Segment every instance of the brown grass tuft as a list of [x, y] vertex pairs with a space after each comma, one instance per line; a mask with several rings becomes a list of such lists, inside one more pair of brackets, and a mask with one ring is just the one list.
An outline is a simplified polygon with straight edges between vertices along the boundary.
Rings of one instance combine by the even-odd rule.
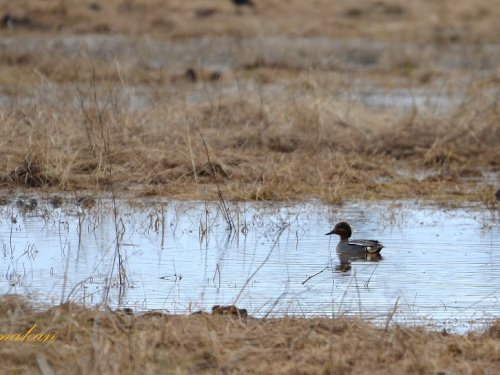
[[57, 178], [50, 175], [46, 167], [46, 163], [36, 154], [30, 152], [25, 156], [18, 166], [15, 167], [8, 175], [8, 181], [23, 187], [35, 187], [33, 188], [56, 186], [59, 182]]
[[87, 373], [91, 372], [148, 373], [168, 372], [183, 373], [208, 373], [219, 372], [242, 373], [369, 373], [373, 374], [398, 373], [443, 373], [451, 371], [458, 374], [476, 373], [495, 374], [498, 365], [499, 343], [495, 323], [483, 333], [456, 335], [429, 331], [419, 328], [392, 327], [385, 331], [360, 320], [343, 318], [286, 318], [262, 320], [249, 317], [245, 319], [232, 319], [233, 313], [219, 315], [197, 314], [178, 316], [155, 312], [133, 315], [126, 311], [105, 311], [84, 308], [70, 303], [48, 309], [35, 309], [25, 300], [12, 296], [3, 296], [0, 305], [0, 334], [24, 333], [36, 324], [32, 334], [54, 334], [57, 340], [51, 342], [4, 341], [0, 347], [3, 368], [14, 368], [22, 372], [37, 372], [46, 367], [57, 374]]

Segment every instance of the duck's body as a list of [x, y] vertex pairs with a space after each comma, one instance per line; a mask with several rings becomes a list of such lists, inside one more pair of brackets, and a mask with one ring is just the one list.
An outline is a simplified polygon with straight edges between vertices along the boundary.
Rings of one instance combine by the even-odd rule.
[[384, 246], [378, 241], [374, 240], [343, 240], [341, 239], [337, 246], [337, 252], [358, 253], [368, 253], [370, 254], [379, 253]]
[[375, 240], [348, 240], [351, 236], [352, 232], [350, 225], [346, 222], [341, 222], [336, 224], [333, 230], [326, 234], [327, 235], [336, 234], [340, 236], [340, 240], [337, 246], [337, 253], [342, 254], [346, 254], [360, 255], [368, 253], [369, 254], [375, 254], [380, 252], [383, 246], [379, 241]]

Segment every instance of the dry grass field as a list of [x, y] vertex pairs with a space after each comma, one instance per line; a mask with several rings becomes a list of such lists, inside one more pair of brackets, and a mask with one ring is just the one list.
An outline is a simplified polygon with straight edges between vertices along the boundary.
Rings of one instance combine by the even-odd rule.
[[120, 0], [104, 2], [57, 0], [49, 1], [1, 1], [0, 10], [2, 17], [0, 56], [0, 146], [4, 157], [0, 161], [0, 181], [5, 189], [34, 188], [45, 190], [131, 190], [134, 194], [202, 198], [216, 198], [216, 183], [229, 199], [273, 200], [318, 197], [330, 203], [350, 198], [375, 199], [419, 196], [444, 201], [469, 200], [493, 203], [495, 187], [490, 180], [500, 169], [499, 74], [500, 55], [498, 18], [500, 9], [485, 1], [313, 1], [259, 1], [255, 8], [236, 9], [229, 1], [148, 1]]
[[422, 0], [342, 0], [338, 1], [314, 0], [306, 2], [299, 0], [282, 1], [276, 0], [265, 0], [255, 1], [257, 7], [237, 10], [229, 0], [205, 0], [193, 1], [171, 0], [111, 0], [107, 1], [91, 0], [46, 0], [42, 2], [31, 0], [3, 0], [0, 5], [3, 12], [25, 22], [18, 28], [38, 32], [58, 32], [88, 34], [97, 33], [151, 34], [159, 37], [178, 38], [213, 35], [253, 36], [258, 35], [325, 36], [339, 38], [363, 38], [412, 41], [435, 43], [460, 42], [467, 43], [499, 42], [500, 34], [497, 20], [500, 16], [500, 8], [487, 0], [444, 0], [440, 1]]
[[186, 316], [178, 316], [159, 313], [146, 313], [142, 315], [128, 315], [124, 312], [99, 311], [66, 304], [46, 310], [36, 310], [20, 298], [9, 296], [2, 298], [0, 305], [0, 351], [3, 373], [15, 374], [20, 373], [64, 374], [97, 373], [187, 374], [196, 373], [323, 374], [497, 374], [500, 357], [500, 327], [498, 322], [483, 332], [458, 335], [389, 325], [386, 329], [374, 327], [362, 321], [343, 318], [319, 318], [311, 319], [289, 318], [262, 320], [225, 315], [194, 314]]

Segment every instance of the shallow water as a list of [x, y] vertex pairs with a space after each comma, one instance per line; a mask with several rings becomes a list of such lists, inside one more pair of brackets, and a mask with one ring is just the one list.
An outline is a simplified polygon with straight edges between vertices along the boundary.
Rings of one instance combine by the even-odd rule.
[[[427, 325], [461, 331], [480, 327], [491, 319], [500, 317], [500, 235], [499, 212], [472, 208], [443, 208], [415, 202], [351, 202], [339, 207], [313, 202], [290, 204], [233, 203], [228, 206], [235, 228], [231, 232], [218, 203], [143, 200], [134, 202], [119, 201], [114, 215], [113, 202], [103, 198], [91, 209], [81, 208], [70, 198], [61, 207], [53, 208], [49, 202], [39, 199], [36, 207], [14, 204], [0, 206], [1, 277], [0, 294], [11, 293], [26, 295], [42, 304], [55, 304], [68, 300], [89, 305], [97, 304], [106, 299], [114, 307], [130, 307], [137, 311], [159, 309], [174, 313], [202, 310], [209, 311], [213, 305], [234, 303], [254, 316], [333, 316], [348, 314], [370, 318], [383, 323], [397, 303], [393, 321], [405, 324]], [[355, 238], [378, 238], [385, 246], [380, 260], [352, 259], [351, 269], [345, 272], [338, 269], [339, 262], [335, 250], [338, 238], [323, 235], [339, 220], [349, 220], [353, 226]]]

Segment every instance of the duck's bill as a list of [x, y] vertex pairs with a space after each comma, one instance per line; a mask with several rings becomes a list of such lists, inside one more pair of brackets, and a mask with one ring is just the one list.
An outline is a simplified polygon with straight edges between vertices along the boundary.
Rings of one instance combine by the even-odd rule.
[[325, 235], [329, 235], [336, 234], [335, 230], [334, 230], [330, 231], [330, 232], [325, 234]]

